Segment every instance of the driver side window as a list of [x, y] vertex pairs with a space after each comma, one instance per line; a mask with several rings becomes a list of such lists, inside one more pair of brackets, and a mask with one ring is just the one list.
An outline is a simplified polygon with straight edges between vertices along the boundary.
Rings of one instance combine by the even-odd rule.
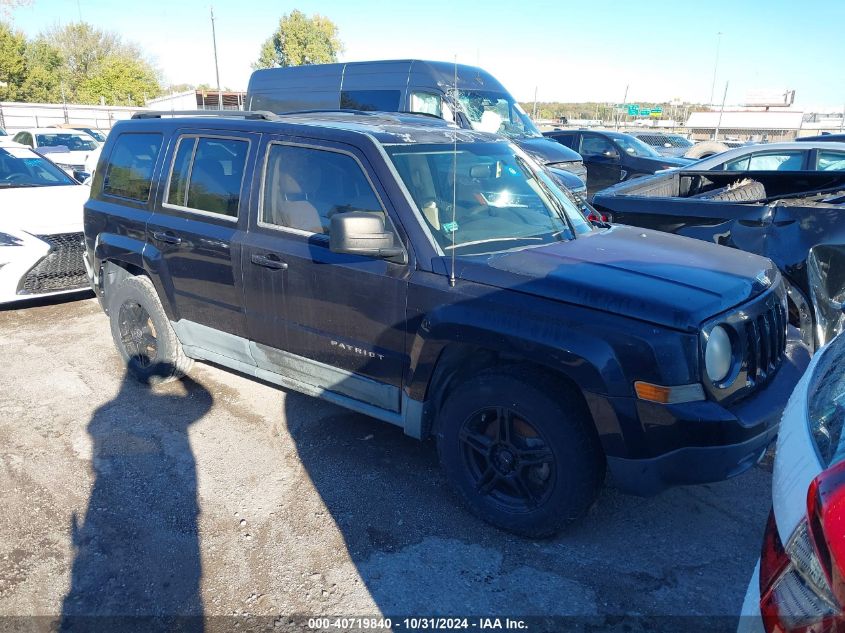
[[582, 156], [603, 156], [607, 152], [614, 152], [616, 151], [612, 143], [603, 137], [596, 135], [586, 134], [582, 136], [579, 152]]

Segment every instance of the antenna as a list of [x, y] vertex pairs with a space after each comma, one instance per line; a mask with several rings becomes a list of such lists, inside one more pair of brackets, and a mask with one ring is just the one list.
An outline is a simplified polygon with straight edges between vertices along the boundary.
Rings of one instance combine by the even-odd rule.
[[[456, 217], [456, 201], [457, 179], [457, 125], [453, 130], [453, 155], [452, 168], [453, 190], [452, 206], [451, 233], [451, 262], [449, 282], [450, 287], [455, 287], [455, 233], [457, 232]], [[454, 88], [456, 120], [457, 118], [457, 110], [459, 106], [459, 101], [457, 83], [457, 57], [455, 54], [454, 71]]]

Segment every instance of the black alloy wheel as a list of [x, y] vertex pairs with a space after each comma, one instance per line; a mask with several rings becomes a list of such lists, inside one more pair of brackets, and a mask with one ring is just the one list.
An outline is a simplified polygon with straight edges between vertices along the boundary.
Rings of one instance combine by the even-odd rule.
[[507, 407], [494, 407], [479, 411], [465, 421], [459, 435], [464, 463], [473, 480], [477, 493], [486, 496], [503, 510], [514, 512], [529, 512], [546, 501], [552, 490], [556, 473], [554, 454], [538, 430], [526, 420]]
[[118, 318], [118, 324], [120, 335], [120, 341], [130, 362], [136, 363], [139, 368], [147, 368], [154, 362], [158, 353], [158, 342], [154, 323], [146, 309], [138, 303], [130, 300], [120, 306]]

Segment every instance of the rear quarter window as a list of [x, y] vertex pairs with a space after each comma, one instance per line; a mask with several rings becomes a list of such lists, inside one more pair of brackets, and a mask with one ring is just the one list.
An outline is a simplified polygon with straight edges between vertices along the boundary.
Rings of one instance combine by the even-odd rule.
[[152, 174], [163, 140], [163, 135], [159, 133], [125, 133], [118, 136], [110, 154], [103, 181], [103, 193], [109, 195], [147, 203], [151, 190]]

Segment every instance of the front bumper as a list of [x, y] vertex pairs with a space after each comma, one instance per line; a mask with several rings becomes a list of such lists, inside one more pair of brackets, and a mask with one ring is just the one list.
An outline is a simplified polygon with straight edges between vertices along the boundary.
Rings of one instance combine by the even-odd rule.
[[[801, 341], [797, 330], [790, 328], [784, 361], [774, 378], [764, 388], [728, 408], [710, 400], [672, 405], [660, 405], [630, 398], [608, 398], [603, 409], [605, 415], [609, 412], [607, 403], [615, 415], [617, 434], [600, 434], [613, 480], [620, 489], [633, 494], [650, 495], [675, 485], [697, 484], [723, 480], [738, 475], [754, 465], [777, 434], [782, 413], [790, 395], [810, 362], [810, 351]], [[595, 401], [588, 398], [589, 405], [595, 409]]]

